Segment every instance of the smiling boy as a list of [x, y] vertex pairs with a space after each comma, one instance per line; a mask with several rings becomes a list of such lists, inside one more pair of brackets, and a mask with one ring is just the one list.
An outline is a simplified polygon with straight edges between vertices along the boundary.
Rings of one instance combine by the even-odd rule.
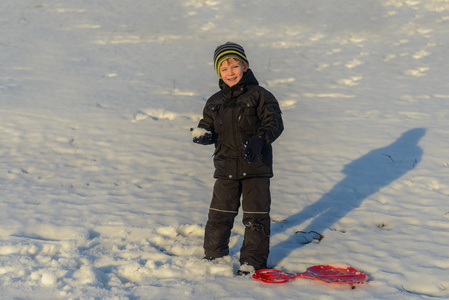
[[193, 142], [206, 145], [215, 143], [214, 161], [216, 182], [215, 183], [206, 226], [204, 242], [205, 258], [211, 260], [222, 257], [229, 254], [229, 241], [234, 220], [238, 213], [242, 196], [243, 222], [245, 229], [243, 244], [240, 250], [240, 268], [236, 275], [246, 275], [255, 270], [266, 268], [269, 253], [271, 196], [270, 191], [270, 179], [273, 175], [272, 143], [279, 137], [283, 130], [283, 123], [278, 102], [272, 94], [260, 86], [249, 66], [243, 47], [233, 42], [228, 42], [217, 47], [214, 53], [214, 66], [219, 78], [220, 91], [211, 96], [204, 107], [203, 116], [193, 134]]
[[219, 69], [220, 75], [225, 84], [226, 84], [230, 87], [234, 86], [235, 85], [242, 79], [243, 75], [248, 69], [248, 67], [243, 63], [239, 60], [231, 57], [223, 61]]

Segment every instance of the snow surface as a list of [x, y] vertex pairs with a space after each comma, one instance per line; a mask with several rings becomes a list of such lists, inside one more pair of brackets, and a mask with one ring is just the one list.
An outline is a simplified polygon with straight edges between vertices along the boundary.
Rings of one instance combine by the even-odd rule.
[[[449, 135], [448, 130], [449, 106], [449, 2], [445, 0], [357, 0], [249, 1], [185, 0], [111, 1], [3, 0], [0, 15], [0, 174], [1, 190], [0, 213], [0, 299], [425, 299], [447, 299], [449, 295]], [[196, 126], [207, 98], [219, 89], [211, 58], [216, 46], [230, 40], [244, 45], [251, 67], [262, 86], [274, 93], [282, 106], [286, 129], [275, 145], [275, 176], [272, 181], [272, 246], [269, 265], [288, 272], [302, 272], [314, 264], [347, 264], [368, 274], [371, 281], [356, 288], [298, 278], [282, 285], [268, 285], [246, 277], [235, 277], [244, 227], [239, 216], [232, 233], [230, 256], [211, 262], [202, 260], [202, 239], [213, 185], [212, 146], [193, 145], [189, 129]]]

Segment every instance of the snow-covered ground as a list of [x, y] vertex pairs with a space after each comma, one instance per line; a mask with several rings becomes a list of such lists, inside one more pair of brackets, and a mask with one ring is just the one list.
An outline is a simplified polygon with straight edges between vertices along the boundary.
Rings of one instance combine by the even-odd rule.
[[[449, 2], [445, 0], [366, 0], [244, 1], [188, 0], [109, 1], [3, 0], [0, 15], [0, 178], [0, 299], [445, 299], [449, 297], [449, 132], [449, 53]], [[257, 79], [277, 97], [284, 113], [285, 131], [275, 144], [275, 176], [272, 181], [272, 250], [268, 264], [284, 271], [299, 272], [318, 264], [346, 264], [366, 272], [371, 281], [355, 288], [298, 278], [282, 285], [267, 285], [247, 277], [235, 277], [243, 229], [239, 216], [231, 237], [231, 256], [211, 262], [202, 261], [202, 240], [213, 183], [212, 147], [192, 144], [188, 128], [196, 126], [206, 99], [219, 88], [211, 60], [216, 46], [230, 40], [243, 45]], [[314, 231], [323, 234], [322, 241], [314, 240]]]

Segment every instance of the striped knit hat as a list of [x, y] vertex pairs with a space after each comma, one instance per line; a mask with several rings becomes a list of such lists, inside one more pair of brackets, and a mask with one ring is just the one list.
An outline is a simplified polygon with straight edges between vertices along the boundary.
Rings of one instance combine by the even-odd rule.
[[235, 58], [241, 61], [249, 67], [249, 63], [247, 58], [246, 57], [243, 47], [235, 43], [231, 42], [228, 42], [224, 44], [217, 47], [214, 53], [214, 66], [215, 70], [220, 78], [221, 78], [219, 69], [222, 63], [225, 59], [231, 58]]

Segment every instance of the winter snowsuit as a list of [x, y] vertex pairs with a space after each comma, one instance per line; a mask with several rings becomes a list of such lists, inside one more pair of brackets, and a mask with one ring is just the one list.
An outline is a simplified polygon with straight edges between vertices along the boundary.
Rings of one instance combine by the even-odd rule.
[[[245, 226], [245, 234], [240, 257], [240, 264], [246, 263], [258, 269], [265, 268], [269, 252], [270, 220], [269, 216], [271, 201], [269, 186], [273, 172], [272, 168], [273, 158], [271, 143], [279, 137], [283, 130], [283, 123], [278, 102], [272, 94], [259, 85], [252, 71], [248, 68], [239, 83], [231, 88], [220, 79], [219, 85], [221, 90], [209, 98], [203, 111], [203, 117], [200, 121], [198, 127], [206, 129], [212, 133], [212, 142], [215, 143], [214, 161], [215, 171], [213, 176], [217, 179], [215, 185], [206, 227], [204, 246], [206, 256], [216, 258], [224, 256], [230, 252], [228, 245], [232, 227], [240, 205], [240, 199], [242, 195], [243, 222]], [[260, 136], [264, 141], [261, 154], [257, 163], [249, 164], [244, 157], [244, 146], [241, 141], [254, 136]]]

